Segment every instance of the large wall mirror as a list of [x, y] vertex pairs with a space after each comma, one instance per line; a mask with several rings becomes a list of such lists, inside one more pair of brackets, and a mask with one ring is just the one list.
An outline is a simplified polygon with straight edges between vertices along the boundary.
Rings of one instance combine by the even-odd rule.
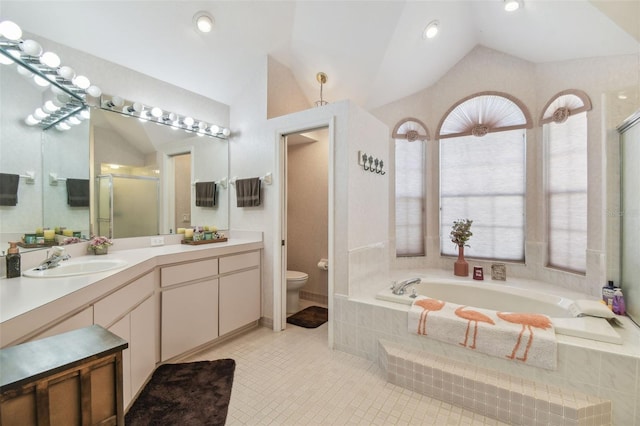
[[[115, 238], [175, 233], [177, 229], [192, 226], [215, 226], [219, 229], [227, 229], [229, 220], [228, 188], [226, 184], [228, 176], [228, 143], [225, 139], [203, 136], [114, 111], [92, 107], [91, 118], [93, 157], [91, 168], [95, 181], [94, 201], [92, 222], [101, 235], [110, 235]], [[215, 184], [215, 201], [212, 206], [202, 207], [196, 205], [196, 182], [211, 182]]]
[[[24, 119], [57, 95], [48, 87], [39, 87], [18, 62], [5, 64], [6, 59], [0, 66], [0, 174], [19, 176], [15, 205], [0, 205], [0, 248], [5, 251], [9, 241], [17, 241], [41, 228], [65, 228], [82, 237], [98, 234], [118, 238], [174, 233], [177, 228], [193, 226], [215, 226], [219, 229], [229, 229], [228, 164], [228, 139], [208, 136], [94, 107], [86, 108], [92, 117], [65, 131], [28, 125]], [[195, 182], [216, 182], [215, 205], [205, 207], [195, 206]], [[89, 182], [89, 199], [72, 203], [68, 185], [78, 181]], [[20, 250], [36, 249], [42, 247], [35, 245]]]

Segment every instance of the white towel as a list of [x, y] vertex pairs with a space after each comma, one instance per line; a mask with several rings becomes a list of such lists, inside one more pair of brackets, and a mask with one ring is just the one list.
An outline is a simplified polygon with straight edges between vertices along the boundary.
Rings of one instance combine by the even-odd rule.
[[410, 333], [429, 336], [437, 340], [461, 346], [483, 353], [555, 371], [557, 364], [557, 344], [554, 327], [549, 317], [539, 314], [502, 312], [460, 305], [419, 296], [413, 303], [409, 311], [408, 320], [408, 329]]

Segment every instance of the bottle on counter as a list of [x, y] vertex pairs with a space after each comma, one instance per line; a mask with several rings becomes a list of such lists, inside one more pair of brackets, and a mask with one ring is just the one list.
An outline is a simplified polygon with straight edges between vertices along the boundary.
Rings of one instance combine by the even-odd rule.
[[612, 304], [612, 309], [615, 314], [620, 315], [625, 315], [626, 309], [626, 305], [624, 300], [624, 296], [620, 288], [615, 288]]
[[6, 258], [6, 274], [7, 278], [13, 278], [21, 276], [21, 256], [16, 242], [9, 242], [10, 246], [7, 253]]
[[602, 289], [602, 299], [605, 304], [611, 309], [612, 309], [613, 301], [615, 290], [614, 284], [613, 281], [608, 281], [608, 286], [604, 286]]

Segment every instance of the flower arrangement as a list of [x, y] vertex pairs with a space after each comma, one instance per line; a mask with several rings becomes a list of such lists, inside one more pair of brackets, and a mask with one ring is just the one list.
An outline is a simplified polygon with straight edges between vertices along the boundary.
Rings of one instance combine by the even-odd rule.
[[468, 246], [467, 242], [473, 234], [470, 230], [473, 220], [465, 219], [460, 219], [454, 221], [450, 235], [451, 241], [459, 247]]
[[109, 238], [102, 236], [93, 236], [89, 242], [88, 249], [88, 251], [104, 250], [105, 249], [114, 244], [113, 243]]

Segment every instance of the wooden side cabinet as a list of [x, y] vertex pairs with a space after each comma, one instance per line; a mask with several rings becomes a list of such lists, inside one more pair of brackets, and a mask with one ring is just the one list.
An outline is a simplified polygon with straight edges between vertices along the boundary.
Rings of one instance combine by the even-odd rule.
[[124, 425], [122, 366], [122, 351], [129, 346], [126, 341], [98, 325], [94, 325], [43, 339], [32, 341], [0, 350], [0, 426], [105, 425]]

